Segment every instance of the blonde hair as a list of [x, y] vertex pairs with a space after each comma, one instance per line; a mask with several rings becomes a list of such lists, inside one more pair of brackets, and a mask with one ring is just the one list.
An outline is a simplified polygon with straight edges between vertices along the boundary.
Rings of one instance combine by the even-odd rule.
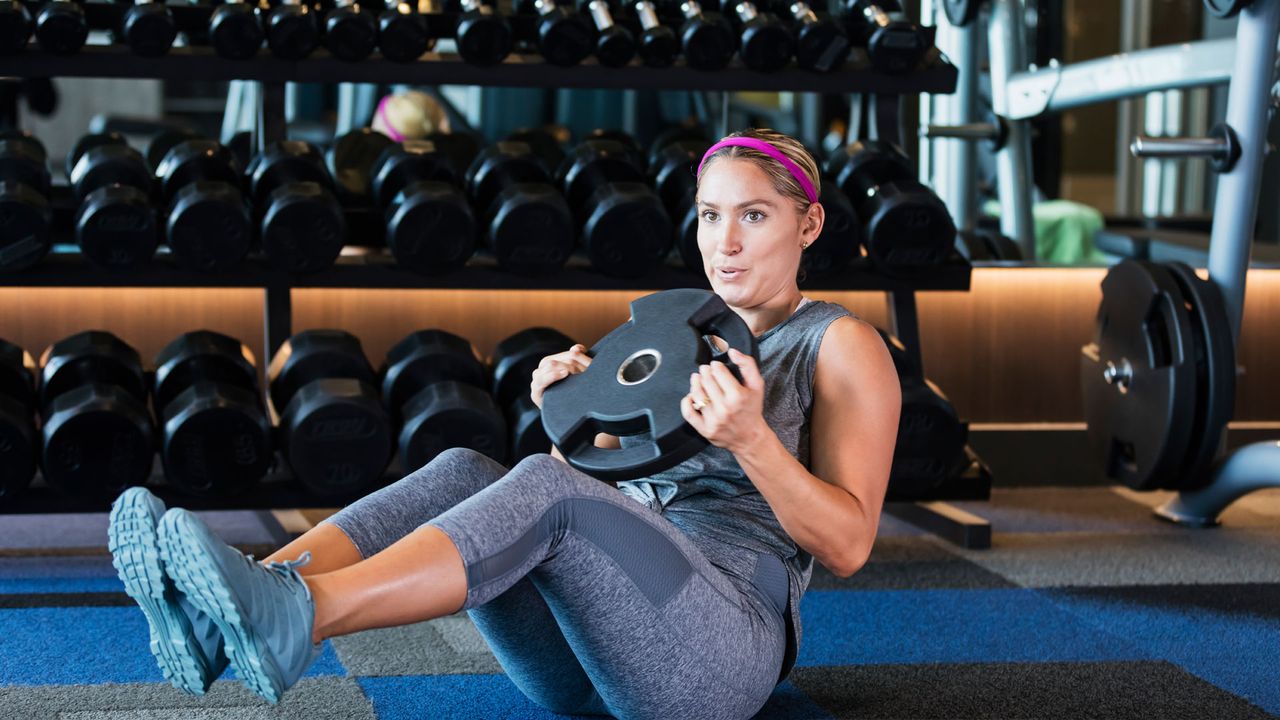
[[435, 131], [450, 132], [449, 121], [442, 106], [432, 96], [420, 91], [410, 90], [402, 93], [390, 95], [384, 98], [381, 111], [376, 111], [371, 125], [372, 129], [394, 138], [398, 135], [404, 139], [420, 139]]
[[[753, 163], [768, 175], [774, 188], [778, 193], [795, 201], [798, 211], [804, 212], [811, 203], [800, 183], [790, 171], [774, 158], [758, 150], [742, 146], [734, 145], [720, 148], [706, 160], [698, 179], [700, 184], [702, 175], [714, 160], [722, 158], [744, 159]], [[767, 142], [793, 162], [802, 170], [813, 185], [815, 194], [820, 195], [821, 190], [819, 170], [816, 160], [800, 142], [789, 136], [768, 128], [746, 130], [728, 135], [724, 139], [743, 137], [758, 139]]]

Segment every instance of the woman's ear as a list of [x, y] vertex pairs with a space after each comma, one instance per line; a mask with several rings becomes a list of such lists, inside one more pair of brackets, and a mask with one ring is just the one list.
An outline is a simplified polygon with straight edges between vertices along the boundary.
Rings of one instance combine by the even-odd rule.
[[806, 244], [810, 244], [818, 238], [821, 233], [825, 220], [825, 210], [821, 203], [815, 202], [810, 205], [806, 212], [806, 215], [802, 227], [802, 234], [805, 239]]

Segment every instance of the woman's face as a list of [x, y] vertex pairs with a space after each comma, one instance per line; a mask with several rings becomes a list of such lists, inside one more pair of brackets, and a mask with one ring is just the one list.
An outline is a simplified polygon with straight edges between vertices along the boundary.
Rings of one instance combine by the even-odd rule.
[[794, 291], [802, 246], [815, 240], [821, 227], [821, 206], [815, 204], [807, 214], [797, 210], [795, 201], [777, 192], [767, 174], [751, 161], [721, 157], [712, 162], [703, 172], [697, 196], [699, 220], [697, 228], [698, 245], [712, 290], [733, 307], [745, 308], [759, 305], [784, 292]]

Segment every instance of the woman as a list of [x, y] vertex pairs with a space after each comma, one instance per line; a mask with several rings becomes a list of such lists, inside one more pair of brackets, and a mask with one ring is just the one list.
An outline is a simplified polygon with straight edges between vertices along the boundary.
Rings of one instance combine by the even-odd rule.
[[[273, 703], [306, 670], [327, 637], [436, 618], [465, 609], [512, 681], [534, 702], [556, 713], [665, 718], [743, 718], [756, 714], [793, 665], [800, 640], [799, 603], [816, 559], [837, 576], [849, 577], [864, 564], [876, 533], [895, 441], [900, 404], [899, 383], [886, 348], [875, 330], [837, 305], [803, 299], [795, 280], [802, 253], [819, 235], [824, 221], [815, 162], [797, 141], [770, 130], [754, 130], [729, 136], [709, 149], [698, 171], [699, 245], [712, 289], [747, 322], [759, 340], [760, 362], [731, 350], [746, 382], [741, 383], [719, 362], [699, 368], [681, 405], [684, 417], [711, 445], [672, 470], [612, 487], [567, 466], [557, 451], [527, 458], [510, 470], [470, 450], [449, 450], [415, 473], [348, 506], [259, 564], [218, 540], [191, 512], [170, 509], [140, 487], [124, 493], [112, 510], [111, 545], [118, 572], [150, 621], [153, 652], [175, 686], [201, 694], [230, 661], [249, 687]], [[543, 359], [530, 384], [535, 403], [547, 387], [592, 362], [580, 345]], [[616, 448], [635, 439], [599, 436], [597, 445]]]

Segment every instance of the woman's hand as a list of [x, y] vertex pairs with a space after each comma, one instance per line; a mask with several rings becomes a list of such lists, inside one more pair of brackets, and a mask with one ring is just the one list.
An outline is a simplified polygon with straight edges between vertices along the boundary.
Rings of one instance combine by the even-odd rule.
[[765, 384], [754, 358], [731, 348], [729, 354], [731, 360], [738, 368], [745, 383], [740, 383], [725, 364], [718, 361], [700, 367], [700, 372], [692, 375], [690, 381], [690, 392], [681, 401], [682, 415], [699, 433], [714, 445], [736, 453], [739, 449], [751, 446], [768, 427], [763, 417], [763, 399]]
[[537, 407], [541, 409], [543, 394], [546, 388], [572, 374], [577, 374], [585, 371], [591, 362], [591, 358], [586, 354], [586, 347], [581, 344], [576, 344], [567, 351], [544, 357], [537, 368], [533, 371], [530, 388], [532, 400]]

